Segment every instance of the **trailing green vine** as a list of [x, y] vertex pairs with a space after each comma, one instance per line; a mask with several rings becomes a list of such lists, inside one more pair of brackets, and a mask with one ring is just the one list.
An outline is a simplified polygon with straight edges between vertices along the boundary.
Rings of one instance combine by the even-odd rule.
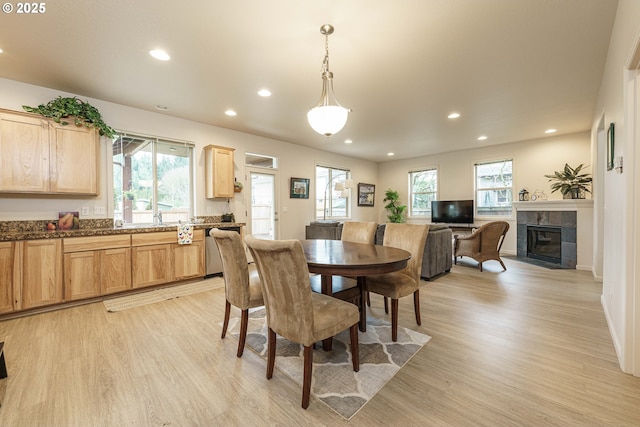
[[28, 112], [38, 114], [53, 119], [53, 121], [62, 125], [68, 125], [70, 121], [63, 120], [73, 116], [73, 123], [77, 126], [94, 127], [98, 129], [99, 134], [112, 138], [116, 136], [116, 131], [104, 122], [100, 113], [97, 109], [87, 102], [81, 100], [76, 97], [63, 97], [59, 96], [46, 104], [42, 104], [37, 107], [32, 107], [23, 105], [23, 109]]

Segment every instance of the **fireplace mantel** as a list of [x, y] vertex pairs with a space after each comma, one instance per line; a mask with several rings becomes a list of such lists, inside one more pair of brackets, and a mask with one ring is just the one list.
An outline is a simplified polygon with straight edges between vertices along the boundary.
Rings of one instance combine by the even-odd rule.
[[547, 224], [551, 224], [547, 219], [551, 218], [554, 225], [561, 225], [554, 223], [562, 219], [556, 215], [563, 215], [559, 212], [576, 212], [576, 239], [575, 243], [576, 257], [576, 269], [585, 270], [591, 270], [593, 263], [593, 199], [566, 199], [562, 200], [553, 200], [518, 202], [514, 202], [513, 205], [517, 212], [522, 212], [522, 214], [517, 214], [517, 225], [518, 229], [517, 233], [518, 253], [520, 255], [523, 238], [526, 249], [526, 224], [534, 224], [539, 221], [532, 221], [531, 214], [525, 214], [525, 212], [540, 212], [540, 218], [544, 218]]
[[561, 200], [548, 200], [538, 201], [514, 202], [513, 205], [517, 211], [577, 211], [583, 209], [593, 209], [593, 199], [563, 199]]

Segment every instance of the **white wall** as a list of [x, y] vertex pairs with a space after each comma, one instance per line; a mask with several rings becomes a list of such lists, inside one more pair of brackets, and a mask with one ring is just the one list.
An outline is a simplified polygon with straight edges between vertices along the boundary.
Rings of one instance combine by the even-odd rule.
[[[550, 184], [544, 176], [562, 168], [566, 162], [574, 167], [581, 163], [590, 165], [590, 137], [589, 132], [573, 134], [547, 137], [539, 139], [485, 147], [416, 158], [383, 163], [379, 167], [379, 181], [384, 187], [377, 191], [376, 204], [382, 205], [385, 189], [390, 188], [399, 191], [403, 205], [408, 203], [408, 171], [423, 168], [437, 166], [439, 171], [439, 192], [438, 196], [440, 200], [460, 199], [474, 199], [474, 164], [479, 161], [499, 160], [509, 158], [513, 159], [514, 181], [514, 196], [516, 200], [521, 189], [526, 187], [530, 193], [540, 189], [546, 193], [548, 200], [563, 199], [559, 192], [551, 193]], [[507, 254], [516, 254], [516, 220], [514, 211], [512, 217], [506, 220], [510, 223], [510, 229], [501, 250]], [[381, 211], [377, 220], [383, 223], [386, 219], [385, 212]], [[592, 238], [589, 233], [578, 237], [578, 241]], [[409, 219], [410, 222], [426, 222], [423, 220]], [[476, 225], [485, 222], [481, 219], [476, 220]]]
[[[98, 108], [107, 124], [119, 130], [190, 141], [196, 144], [196, 198], [195, 215], [200, 216], [222, 214], [227, 200], [211, 200], [204, 198], [204, 162], [202, 149], [205, 145], [214, 144], [235, 148], [235, 174], [238, 180], [243, 180], [245, 175], [244, 156], [246, 152], [276, 156], [279, 160], [278, 183], [280, 238], [304, 238], [305, 225], [314, 219], [315, 175], [315, 163], [321, 163], [350, 169], [356, 182], [377, 183], [377, 163], [351, 158], [270, 139], [242, 133], [156, 113], [89, 98], [77, 96]], [[83, 206], [89, 207], [91, 214], [87, 218], [101, 218], [94, 213], [94, 207], [104, 207], [107, 213], [106, 217], [113, 217], [111, 185], [111, 148], [108, 140], [103, 137], [101, 155], [100, 196], [87, 198], [50, 196], [16, 195], [0, 195], [0, 220], [23, 220], [56, 219], [59, 211], [80, 211]], [[36, 106], [59, 96], [75, 96], [67, 93], [0, 78], [0, 108], [22, 112], [22, 105]], [[289, 181], [290, 177], [311, 178], [310, 199], [289, 199]], [[352, 216], [354, 220], [374, 221], [378, 214], [373, 208], [357, 207], [356, 198], [352, 197]], [[246, 222], [245, 190], [231, 201], [231, 208], [238, 222]]]
[[[638, 43], [640, 27], [640, 2], [636, 0], [619, 0], [617, 12], [609, 48], [608, 55], [592, 129], [593, 139], [597, 139], [598, 126], [604, 113], [605, 125], [615, 122], [615, 156], [622, 156], [624, 160], [624, 172], [620, 174], [613, 171], [602, 171], [601, 175], [604, 180], [603, 193], [604, 200], [602, 212], [597, 213], [603, 216], [603, 287], [602, 302], [622, 370], [640, 376], [640, 329], [634, 325], [634, 320], [638, 315], [638, 304], [634, 302], [634, 295], [637, 299], [639, 284], [635, 276], [637, 260], [633, 250], [634, 244], [633, 233], [637, 231], [637, 221], [640, 214], [634, 206], [638, 189], [634, 187], [634, 176], [638, 165], [634, 161], [633, 151], [637, 149], [637, 141], [629, 138], [630, 124], [626, 122], [625, 104], [627, 83], [630, 73], [626, 70], [630, 57]], [[600, 164], [604, 164], [605, 159], [599, 158]], [[627, 94], [634, 98], [635, 94]]]

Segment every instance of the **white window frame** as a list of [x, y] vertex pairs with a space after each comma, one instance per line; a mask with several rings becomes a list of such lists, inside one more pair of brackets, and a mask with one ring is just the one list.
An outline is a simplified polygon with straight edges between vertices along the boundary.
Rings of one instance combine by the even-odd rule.
[[[427, 195], [425, 196], [433, 195], [432, 200], [438, 200], [439, 178], [439, 171], [437, 166], [408, 171], [409, 197], [409, 217], [422, 218], [430, 218], [431, 212], [431, 203], [428, 203], [425, 214], [416, 214], [414, 211], [414, 196], [421, 195]], [[415, 176], [421, 173], [425, 173], [428, 172], [435, 172], [435, 191], [417, 191], [414, 187], [414, 182]]]
[[[346, 180], [351, 180], [351, 171], [343, 167], [332, 166], [325, 164], [316, 164], [315, 169], [316, 186], [315, 199], [315, 216], [317, 220], [342, 220], [351, 218], [351, 189], [345, 189], [347, 197], [341, 197], [338, 192], [334, 190], [336, 183], [346, 184]], [[345, 215], [340, 215], [334, 214], [334, 206], [339, 199], [345, 199]], [[319, 168], [328, 169], [329, 181], [328, 183], [325, 174], [319, 174]], [[325, 194], [327, 198], [325, 205]]]
[[[474, 194], [474, 206], [475, 210], [474, 215], [476, 219], [513, 218], [513, 207], [514, 195], [513, 191], [514, 185], [514, 163], [512, 158], [505, 158], [497, 160], [474, 162], [474, 185], [475, 189]], [[479, 182], [478, 171], [478, 167], [495, 164], [511, 162], [511, 186], [487, 186], [483, 185]], [[507, 205], [498, 206], [500, 205], [491, 206], [489, 207], [498, 208], [504, 208], [500, 210], [505, 212], [499, 212], [492, 214], [485, 212], [480, 212], [481, 208], [480, 206], [481, 192], [486, 192], [488, 191], [506, 191], [510, 200]]]

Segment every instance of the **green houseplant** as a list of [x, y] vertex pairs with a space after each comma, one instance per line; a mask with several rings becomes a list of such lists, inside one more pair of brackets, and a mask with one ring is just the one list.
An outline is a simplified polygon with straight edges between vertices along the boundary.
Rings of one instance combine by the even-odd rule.
[[556, 171], [551, 175], [545, 175], [552, 183], [551, 188], [553, 193], [559, 190], [563, 195], [563, 198], [579, 199], [583, 199], [585, 194], [591, 192], [589, 187], [592, 182], [592, 178], [590, 174], [586, 173], [581, 173], [584, 167], [583, 163], [577, 166], [578, 167], [573, 168], [566, 163], [562, 171]]
[[385, 209], [390, 213], [387, 217], [391, 223], [400, 223], [404, 222], [404, 213], [407, 207], [406, 205], [400, 205], [399, 196], [398, 192], [390, 189], [385, 191], [385, 198], [382, 200], [385, 202], [389, 202], [385, 205]]
[[28, 112], [38, 114], [53, 119], [53, 121], [62, 125], [68, 125], [70, 121], [64, 120], [73, 118], [73, 123], [77, 126], [94, 127], [98, 129], [99, 134], [112, 138], [116, 136], [116, 131], [104, 122], [100, 113], [97, 109], [87, 102], [81, 100], [76, 97], [63, 97], [59, 96], [45, 104], [42, 104], [37, 107], [32, 107], [23, 105], [23, 109]]

